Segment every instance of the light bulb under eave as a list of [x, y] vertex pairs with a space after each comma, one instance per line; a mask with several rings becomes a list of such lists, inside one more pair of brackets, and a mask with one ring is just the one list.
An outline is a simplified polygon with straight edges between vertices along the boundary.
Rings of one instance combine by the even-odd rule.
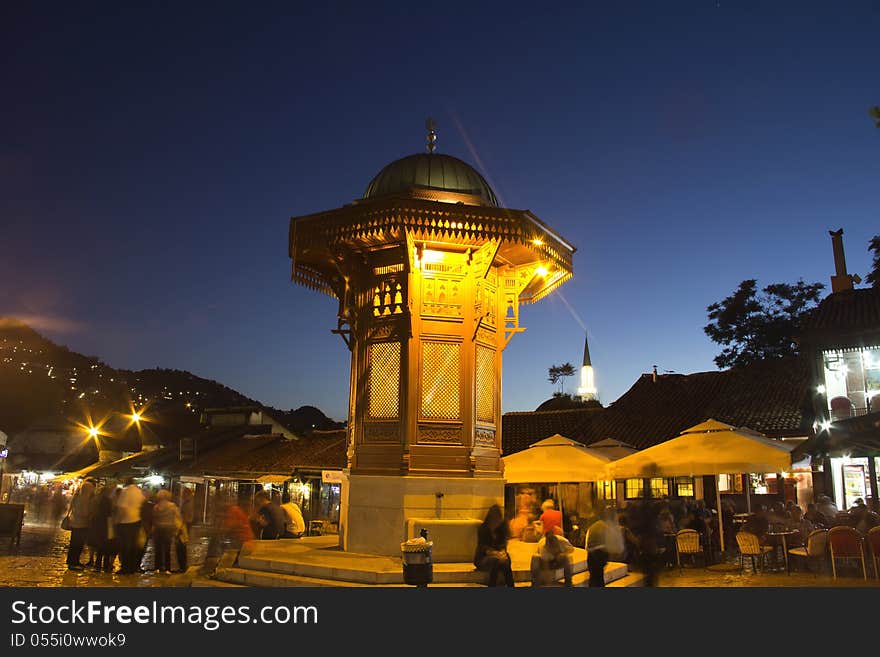
[[89, 436], [96, 439], [99, 433], [98, 429], [93, 426], [88, 428], [88, 432]]
[[546, 267], [542, 266], [539, 266], [536, 270], [536, 275], [537, 275], [541, 277], [545, 277], [548, 275], [548, 271]]
[[141, 418], [141, 415], [136, 412], [131, 415], [132, 422], [136, 423], [140, 422]]

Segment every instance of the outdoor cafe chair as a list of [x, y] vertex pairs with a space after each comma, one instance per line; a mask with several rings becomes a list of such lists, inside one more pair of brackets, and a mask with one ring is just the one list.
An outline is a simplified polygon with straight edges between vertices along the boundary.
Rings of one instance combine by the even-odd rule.
[[705, 553], [700, 543], [699, 533], [693, 529], [682, 529], [676, 533], [676, 553], [680, 574], [683, 574], [681, 559], [681, 554], [690, 554], [692, 559], [697, 555], [702, 555], [705, 561]]
[[836, 561], [841, 560], [860, 559], [864, 577], [867, 581], [867, 573], [862, 535], [852, 527], [844, 525], [839, 525], [828, 530], [828, 540], [830, 549], [833, 577], [837, 578]]
[[[746, 531], [741, 530], [735, 535], [740, 552], [741, 572], [744, 572], [744, 557], [749, 556], [751, 560], [753, 573], [759, 570], [764, 570], [766, 563], [766, 556], [774, 550], [773, 546], [766, 545], [762, 545], [757, 535]], [[758, 558], [757, 567], [755, 557]]]
[[867, 536], [868, 549], [870, 550], [872, 557], [874, 568], [875, 577], [880, 578], [880, 526], [876, 526], [869, 530]]
[[[812, 531], [808, 536], [806, 545], [788, 549], [789, 555], [804, 558], [807, 569], [809, 571], [809, 563], [812, 558], [820, 563], [816, 574], [820, 571], [825, 560], [827, 551], [828, 535], [828, 530], [822, 529], [817, 529]], [[790, 570], [791, 560], [789, 560], [789, 574]]]

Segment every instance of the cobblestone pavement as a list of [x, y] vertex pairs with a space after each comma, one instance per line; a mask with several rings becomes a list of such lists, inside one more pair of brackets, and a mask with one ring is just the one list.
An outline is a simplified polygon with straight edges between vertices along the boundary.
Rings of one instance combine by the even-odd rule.
[[[142, 587], [189, 586], [205, 562], [210, 538], [204, 535], [198, 526], [193, 528], [188, 548], [189, 570], [185, 573], [176, 573], [168, 575], [149, 572], [141, 574], [123, 575], [112, 573], [95, 572], [90, 568], [80, 571], [69, 571], [66, 566], [66, 556], [70, 533], [52, 524], [25, 524], [20, 545], [10, 547], [8, 540], [0, 539], [0, 586], [23, 587], [47, 586], [52, 587]], [[152, 542], [150, 540], [142, 565], [149, 569], [153, 563]], [[88, 553], [84, 550], [81, 561], [84, 565], [88, 560]], [[172, 549], [172, 564], [178, 566]], [[118, 570], [119, 564], [118, 558], [114, 566]]]
[[658, 578], [657, 587], [680, 587], [745, 588], [768, 587], [772, 588], [787, 587], [827, 587], [840, 588], [869, 587], [880, 588], [880, 580], [875, 575], [870, 556], [867, 556], [867, 581], [863, 575], [860, 564], [837, 562], [838, 578], [832, 576], [830, 563], [824, 565], [819, 573], [815, 564], [810, 565], [811, 571], [805, 571], [802, 562], [792, 564], [792, 570], [789, 575], [781, 563], [776, 566], [772, 564], [762, 572], [754, 572], [748, 558], [742, 571], [739, 556], [728, 555], [722, 563], [713, 564], [706, 567], [699, 562], [695, 564], [686, 563], [681, 570], [676, 566], [663, 569]]

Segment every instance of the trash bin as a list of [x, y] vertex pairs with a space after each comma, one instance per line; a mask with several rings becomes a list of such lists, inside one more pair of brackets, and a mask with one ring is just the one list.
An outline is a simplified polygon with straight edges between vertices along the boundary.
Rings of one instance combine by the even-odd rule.
[[424, 587], [433, 580], [432, 551], [433, 542], [429, 541], [422, 541], [418, 542], [409, 542], [401, 543], [404, 581], [406, 584]]

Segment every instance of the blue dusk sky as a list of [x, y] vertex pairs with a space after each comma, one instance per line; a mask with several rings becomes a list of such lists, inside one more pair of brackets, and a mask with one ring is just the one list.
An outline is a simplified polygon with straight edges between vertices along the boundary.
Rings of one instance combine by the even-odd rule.
[[652, 367], [684, 373], [712, 370], [719, 348], [705, 336], [706, 306], [729, 295], [741, 280], [829, 282], [834, 268], [829, 230], [843, 228], [849, 271], [865, 275], [870, 269], [869, 239], [880, 232], [880, 136], [867, 111], [880, 103], [880, 6], [875, 2], [810, 2], [442, 3], [154, 3], [14, 2], [0, 9], [0, 117], [0, 314], [26, 318], [52, 339], [120, 368], [178, 367], [214, 379], [276, 408], [316, 405], [334, 419], [346, 419], [349, 353], [334, 329], [336, 301], [291, 283], [287, 244], [289, 217], [339, 207], [361, 196], [372, 177], [389, 161], [424, 150], [426, 116], [436, 118], [439, 151], [467, 160], [486, 175], [504, 206], [530, 210], [576, 246], [573, 281], [521, 314], [526, 329], [504, 353], [503, 410], [531, 410], [553, 393], [546, 368], [567, 361], [579, 364], [587, 331], [601, 399], [610, 404]]

